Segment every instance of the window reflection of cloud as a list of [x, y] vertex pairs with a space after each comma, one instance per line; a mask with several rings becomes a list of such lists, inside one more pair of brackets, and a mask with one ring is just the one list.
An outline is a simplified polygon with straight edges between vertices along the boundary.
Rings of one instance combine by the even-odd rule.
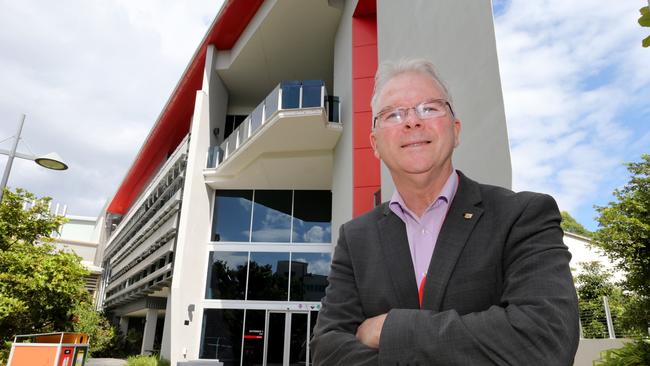
[[252, 203], [250, 200], [243, 198], [237, 198], [236, 200], [239, 205], [243, 208], [249, 212], [250, 212], [251, 207]]
[[288, 233], [287, 229], [278, 229], [268, 228], [270, 229], [253, 230], [253, 240], [257, 242], [279, 242], [288, 241]]
[[[308, 264], [307, 272], [310, 274], [319, 275], [328, 275], [330, 268], [330, 259], [309, 260], [301, 257], [296, 257], [298, 258], [293, 258], [293, 261], [305, 263], [309, 263]], [[323, 255], [319, 255], [322, 257]]]
[[[260, 242], [288, 242], [290, 233], [291, 217], [283, 212], [260, 205], [256, 207], [258, 214], [255, 214], [253, 229], [253, 241]], [[262, 220], [258, 219], [261, 215], [261, 211], [265, 212]]]
[[303, 242], [317, 242], [321, 243], [325, 242], [329, 242], [329, 238], [331, 237], [331, 227], [326, 227], [324, 228], [317, 225], [313, 225], [308, 231], [303, 234]]
[[262, 222], [262, 228], [290, 228], [290, 216], [282, 212], [272, 209], [266, 208], [266, 214]]

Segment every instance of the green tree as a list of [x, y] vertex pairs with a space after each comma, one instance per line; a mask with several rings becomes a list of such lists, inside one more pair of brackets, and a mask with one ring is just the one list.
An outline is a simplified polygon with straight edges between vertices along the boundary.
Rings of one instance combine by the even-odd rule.
[[[642, 7], [640, 10], [641, 16], [638, 20], [639, 24], [644, 27], [650, 27], [650, 6], [645, 6], [647, 7]], [[642, 46], [645, 47], [650, 47], [650, 36], [649, 36], [642, 40]]]
[[623, 188], [615, 190], [613, 194], [617, 200], [605, 206], [597, 207], [599, 228], [594, 235], [593, 244], [602, 249], [605, 254], [614, 262], [615, 266], [626, 274], [626, 278], [621, 282], [622, 289], [636, 296], [630, 304], [630, 313], [635, 313], [637, 330], [646, 333], [650, 322], [650, 257], [648, 251], [650, 244], [650, 155], [644, 154], [641, 161], [627, 164], [631, 176], [629, 181]]
[[567, 211], [561, 211], [561, 216], [562, 220], [561, 223], [561, 227], [563, 231], [588, 237], [592, 237], [592, 232], [587, 229], [581, 224], [574, 219]]
[[75, 254], [58, 250], [52, 244], [52, 237], [66, 220], [62, 217], [54, 215], [48, 210], [50, 198], [39, 198], [23, 189], [17, 189], [15, 193], [5, 189], [3, 200], [0, 204], [0, 344], [5, 346], [0, 352], [0, 366], [8, 355], [7, 341], [12, 340], [12, 335], [58, 331], [71, 331], [88, 333], [91, 339], [90, 352], [94, 353], [109, 352], [119, 347], [115, 329], [102, 314], [94, 309], [90, 295], [85, 289], [85, 278], [89, 272], [81, 265], [81, 258]]
[[86, 333], [90, 336], [90, 347], [89, 352], [94, 355], [114, 351], [118, 346], [119, 338], [115, 328], [102, 313], [95, 309], [89, 297], [74, 306], [70, 313], [72, 321], [67, 328], [71, 331]]
[[608, 334], [606, 318], [603, 300], [603, 296], [607, 296], [611, 314], [614, 321], [614, 329], [619, 334], [623, 333], [628, 334], [627, 330], [622, 322], [625, 312], [624, 304], [626, 303], [626, 299], [621, 290], [612, 281], [612, 275], [599, 263], [594, 261], [592, 262], [580, 262], [581, 272], [575, 276], [576, 287], [579, 300], [579, 307], [583, 336], [586, 338], [607, 338]]

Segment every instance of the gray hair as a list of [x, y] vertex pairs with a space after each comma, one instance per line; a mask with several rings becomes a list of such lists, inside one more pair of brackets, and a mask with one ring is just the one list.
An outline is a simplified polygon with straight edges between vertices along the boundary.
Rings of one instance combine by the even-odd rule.
[[433, 63], [424, 59], [419, 58], [415, 59], [404, 59], [394, 62], [390, 61], [382, 62], [379, 66], [376, 73], [374, 89], [371, 101], [371, 106], [373, 117], [378, 113], [377, 107], [377, 100], [385, 85], [393, 78], [401, 74], [408, 72], [417, 72], [429, 77], [436, 83], [450, 104], [451, 106], [451, 96], [445, 84], [437, 74]]

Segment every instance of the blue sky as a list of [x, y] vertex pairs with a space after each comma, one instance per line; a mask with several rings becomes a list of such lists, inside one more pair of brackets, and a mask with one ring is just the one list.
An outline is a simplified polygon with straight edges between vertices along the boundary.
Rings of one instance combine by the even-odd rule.
[[619, 1], [597, 6], [591, 1], [579, 0], [568, 1], [548, 0], [534, 2], [495, 0], [493, 4], [496, 38], [513, 166], [513, 189], [540, 191], [554, 195], [561, 209], [569, 211], [577, 220], [592, 230], [597, 228], [594, 205], [606, 205], [612, 198], [612, 191], [626, 183], [629, 175], [622, 163], [639, 160], [642, 153], [650, 153], [650, 129], [647, 124], [650, 119], [650, 50], [641, 47], [640, 42], [648, 31], [637, 24], [639, 8], [647, 4], [643, 1]]
[[[222, 2], [213, 0], [180, 1], [176, 0], [108, 0], [97, 2], [74, 0], [47, 2], [25, 0], [17, 2], [4, 1], [0, 16], [0, 94], [0, 140], [13, 135], [21, 112], [28, 114], [22, 137], [36, 153], [59, 152], [71, 166], [67, 172], [54, 172], [43, 169], [28, 161], [15, 160], [9, 184], [54, 197], [55, 203], [66, 204], [70, 214], [96, 216], [117, 188]], [[638, 9], [646, 4], [645, 0], [627, 0], [598, 4], [585, 0], [558, 0], [520, 1], [493, 0], [495, 29], [513, 167], [513, 189], [548, 192], [556, 198], [561, 208], [567, 210], [590, 229], [596, 229], [594, 204], [603, 205], [610, 201], [612, 189], [623, 185], [629, 178], [623, 162], [639, 160], [641, 153], [650, 153], [650, 66], [650, 49], [641, 48], [641, 40], [650, 33], [637, 24]], [[9, 149], [10, 144], [3, 142], [0, 149]], [[5, 157], [0, 155], [0, 166], [4, 166]]]

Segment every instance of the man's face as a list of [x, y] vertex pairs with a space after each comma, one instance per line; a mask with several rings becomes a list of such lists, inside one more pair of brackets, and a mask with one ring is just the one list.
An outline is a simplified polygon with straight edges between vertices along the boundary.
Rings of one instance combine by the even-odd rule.
[[[383, 160], [390, 170], [395, 179], [403, 176], [432, 173], [436, 174], [445, 173], [451, 168], [451, 159], [453, 150], [459, 143], [459, 138], [461, 123], [452, 116], [451, 112], [447, 107], [447, 114], [441, 117], [420, 120], [414, 110], [409, 110], [405, 121], [401, 124], [389, 127], [382, 127], [380, 123], [370, 136], [372, 146], [377, 157]], [[378, 112], [390, 107], [404, 107], [409, 108], [433, 99], [446, 99], [445, 95], [432, 78], [417, 72], [406, 72], [393, 77], [384, 87], [377, 100]]]

